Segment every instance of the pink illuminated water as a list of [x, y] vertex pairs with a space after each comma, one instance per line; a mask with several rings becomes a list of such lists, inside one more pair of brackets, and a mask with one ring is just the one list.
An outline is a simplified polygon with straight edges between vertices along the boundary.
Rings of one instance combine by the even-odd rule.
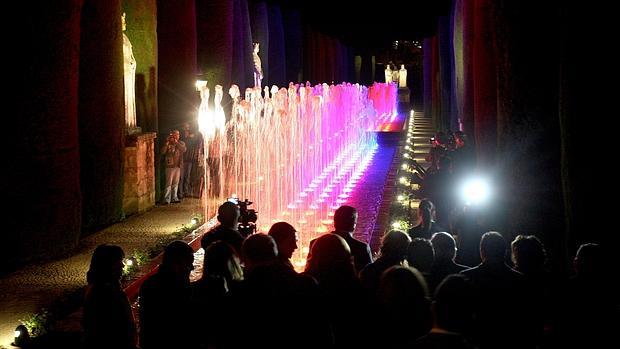
[[222, 88], [216, 88], [215, 110], [201, 109], [199, 122], [205, 141], [205, 160], [207, 175], [203, 198], [205, 217], [213, 217], [219, 205], [229, 197], [236, 196], [242, 200], [246, 198], [255, 203], [250, 207], [258, 211], [257, 229], [265, 233], [274, 222], [286, 221], [296, 227], [300, 236], [299, 247], [292, 260], [298, 270], [304, 267], [310, 239], [331, 230], [333, 211], [347, 201], [371, 160], [377, 148], [375, 131], [385, 123], [395, 111], [396, 92], [393, 84], [375, 84], [370, 88], [354, 84], [326, 85], [289, 85], [288, 89], [274, 87], [270, 90], [246, 89], [243, 100], [239, 90], [234, 84], [229, 91], [233, 100], [232, 114], [224, 126], [221, 122], [223, 111], [219, 104]]
[[396, 105], [397, 95], [397, 85], [393, 83], [379, 83], [375, 82], [368, 90], [368, 97], [377, 113], [377, 119], [375, 131], [380, 132], [388, 132], [397, 131], [399, 122], [402, 126], [403, 121], [398, 120], [398, 114]]

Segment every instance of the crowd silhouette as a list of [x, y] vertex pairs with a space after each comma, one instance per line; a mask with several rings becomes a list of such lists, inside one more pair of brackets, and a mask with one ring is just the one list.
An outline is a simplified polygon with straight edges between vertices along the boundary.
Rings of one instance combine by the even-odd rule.
[[[563, 279], [545, 269], [546, 254], [543, 244], [534, 236], [520, 235], [510, 242], [499, 232], [484, 232], [478, 242], [479, 264], [467, 265], [457, 263], [458, 243], [450, 232], [433, 232], [429, 238], [396, 230], [387, 232], [383, 238], [378, 258], [373, 261], [367, 244], [352, 237], [358, 212], [350, 206], [341, 206], [334, 216], [335, 231], [320, 236], [312, 241], [304, 272], [296, 273], [289, 259], [297, 247], [297, 231], [285, 221], [274, 224], [268, 234], [253, 234], [242, 240], [240, 250], [236, 249], [237, 239], [233, 223], [238, 219], [238, 211], [228, 201], [219, 209], [221, 226], [207, 233], [201, 242], [205, 252], [202, 278], [190, 284], [189, 276], [193, 266], [193, 251], [187, 243], [175, 240], [166, 247], [159, 270], [144, 282], [140, 291], [138, 325], [134, 320], [128, 299], [120, 287], [123, 252], [119, 246], [101, 245], [93, 253], [83, 314], [83, 348], [465, 348], [579, 348], [614, 347], [619, 341], [612, 335], [618, 323], [618, 295], [604, 271], [602, 247], [594, 243], [582, 244], [574, 259], [574, 277]], [[422, 213], [422, 227], [428, 237], [428, 214]]]

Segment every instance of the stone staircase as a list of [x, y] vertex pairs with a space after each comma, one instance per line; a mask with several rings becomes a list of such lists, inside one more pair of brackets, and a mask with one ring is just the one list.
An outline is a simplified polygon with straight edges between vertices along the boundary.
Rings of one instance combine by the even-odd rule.
[[[424, 117], [422, 112], [415, 112], [414, 117], [414, 125], [411, 138], [413, 153], [413, 158], [417, 163], [426, 168], [431, 164], [425, 159], [429, 152], [432, 146], [429, 139], [434, 136], [435, 132], [431, 118]], [[420, 199], [413, 199], [411, 205], [415, 209], [413, 214], [417, 215], [417, 208], [419, 205]], [[415, 219], [418, 217], [413, 217], [411, 218]]]
[[[392, 146], [396, 152], [392, 159], [385, 177], [385, 181], [381, 198], [381, 202], [372, 231], [371, 236], [366, 236], [367, 240], [370, 245], [373, 252], [377, 252], [380, 248], [381, 240], [385, 232], [389, 231], [391, 228], [389, 220], [390, 216], [390, 208], [396, 197], [398, 181], [398, 172], [403, 160], [404, 147], [408, 144], [413, 150], [409, 152], [413, 154], [413, 158], [420, 164], [425, 167], [430, 166], [425, 158], [431, 147], [430, 138], [433, 137], [435, 132], [430, 118], [425, 118], [421, 112], [415, 112], [414, 117], [414, 126], [412, 131], [409, 131], [409, 120], [405, 124], [404, 133], [411, 133], [410, 138], [411, 143], [405, 143], [406, 138], [401, 137], [405, 135], [400, 131], [399, 143]], [[415, 200], [412, 204], [416, 209], [416, 214], [419, 200]]]

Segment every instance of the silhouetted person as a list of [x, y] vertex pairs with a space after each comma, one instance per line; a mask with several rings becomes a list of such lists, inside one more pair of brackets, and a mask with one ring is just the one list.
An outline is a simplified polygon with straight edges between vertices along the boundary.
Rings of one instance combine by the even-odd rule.
[[[560, 338], [559, 346], [573, 348], [609, 348], [618, 347], [620, 342], [617, 335], [617, 331], [620, 326], [620, 303], [618, 299], [616, 276], [609, 274], [606, 268], [617, 272], [617, 267], [606, 264], [607, 254], [601, 245], [594, 243], [586, 243], [579, 247], [573, 262], [575, 276], [570, 279], [567, 290], [565, 303], [563, 307], [564, 312], [561, 317], [565, 321]], [[613, 261], [617, 260], [616, 256]]]
[[474, 309], [473, 304], [475, 300], [474, 289], [469, 280], [463, 275], [453, 274], [445, 278], [439, 285], [434, 295], [434, 300], [431, 307], [433, 316], [433, 327], [429, 333], [423, 337], [417, 340], [414, 347], [421, 349], [473, 349], [477, 348], [466, 340], [466, 336], [474, 319]]
[[425, 279], [429, 275], [434, 261], [434, 253], [433, 248], [429, 240], [421, 238], [414, 238], [410, 244], [408, 248], [408, 252], [407, 257], [408, 265], [415, 268], [424, 275]]
[[341, 237], [346, 241], [350, 248], [356, 272], [361, 271], [364, 267], [372, 262], [372, 256], [370, 248], [368, 244], [354, 238], [353, 233], [357, 224], [358, 214], [356, 209], [350, 206], [345, 205], [338, 208], [334, 213], [334, 225], [335, 229], [332, 233]]
[[413, 268], [400, 266], [392, 266], [383, 273], [380, 284], [379, 292], [380, 312], [377, 320], [383, 329], [380, 333], [387, 334], [381, 340], [381, 347], [388, 348], [410, 348], [416, 339], [426, 334], [431, 328], [432, 322], [427, 287], [423, 277], [418, 271]]
[[482, 235], [490, 228], [486, 225], [484, 215], [486, 214], [480, 206], [467, 206], [456, 219], [453, 227], [452, 234], [456, 236], [457, 246], [457, 251], [456, 262], [463, 265], [474, 266], [478, 265], [481, 261], [480, 256], [480, 242]]
[[371, 296], [375, 298], [378, 289], [382, 273], [390, 267], [397, 265], [402, 265], [403, 261], [406, 259], [408, 247], [411, 241], [410, 237], [404, 232], [397, 230], [392, 230], [385, 234], [382, 240], [382, 244], [380, 250], [381, 254], [378, 259], [364, 268], [360, 273], [360, 278], [364, 286]]
[[196, 344], [200, 348], [220, 348], [227, 347], [235, 333], [234, 327], [229, 325], [237, 321], [238, 314], [234, 312], [231, 291], [239, 288], [238, 284], [243, 280], [243, 273], [239, 259], [231, 246], [222, 241], [216, 241], [209, 246], [205, 252], [203, 270], [201, 279], [191, 284], [191, 309], [194, 320], [190, 323], [201, 324], [201, 332], [191, 335]]
[[[311, 247], [306, 266], [305, 273], [315, 278], [318, 282], [323, 299], [324, 316], [332, 326], [336, 348], [360, 348], [368, 346], [367, 340], [360, 333], [360, 328], [364, 328], [372, 318], [368, 304], [369, 304], [366, 294], [356, 274], [352, 260], [351, 251], [348, 244], [339, 234], [324, 234], [316, 239]], [[311, 313], [316, 310], [308, 309]]]
[[141, 287], [140, 292], [140, 345], [142, 349], [159, 348], [182, 348], [188, 346], [193, 339], [187, 335], [187, 321], [191, 319], [190, 297], [191, 293], [189, 279], [190, 272], [193, 268], [193, 250], [188, 244], [182, 241], [173, 241], [165, 248], [161, 264], [157, 273], [147, 279]]
[[517, 235], [511, 244], [511, 258], [514, 264], [514, 269], [522, 273], [524, 276], [529, 288], [533, 293], [533, 300], [529, 311], [532, 328], [528, 331], [532, 334], [537, 345], [543, 345], [544, 337], [544, 329], [552, 327], [551, 319], [557, 305], [557, 298], [556, 293], [561, 291], [556, 288], [556, 282], [555, 277], [545, 269], [546, 256], [546, 252], [540, 240], [536, 236]]
[[461, 272], [472, 281], [477, 290], [476, 311], [477, 317], [474, 342], [481, 348], [530, 348], [530, 337], [523, 334], [528, 329], [527, 322], [526, 306], [529, 306], [530, 296], [526, 290], [524, 278], [522, 274], [512, 269], [505, 264], [505, 259], [507, 247], [504, 237], [496, 232], [487, 232], [481, 237], [480, 248], [481, 264], [475, 267]]
[[430, 164], [426, 171], [429, 174], [437, 171], [439, 166], [438, 167], [439, 160], [448, 154], [447, 146], [448, 148], [448, 138], [445, 132], [439, 131], [435, 135], [431, 140], [431, 144], [432, 146], [429, 152], [425, 158]]
[[298, 235], [296, 229], [288, 223], [284, 222], [278, 222], [272, 225], [268, 233], [276, 242], [278, 250], [278, 260], [285, 265], [294, 270], [294, 268], [290, 260], [294, 252], [298, 247], [297, 243], [298, 241]]
[[457, 178], [462, 178], [475, 170], [476, 164], [476, 156], [475, 151], [469, 143], [465, 134], [461, 131], [454, 132], [455, 148], [451, 153], [453, 172]]
[[136, 327], [128, 298], [121, 288], [120, 279], [122, 275], [124, 252], [119, 246], [103, 244], [98, 246], [93, 253], [87, 276], [88, 285], [86, 289], [85, 298], [83, 306], [83, 317], [82, 322], [84, 331], [83, 348], [88, 349], [108, 348], [135, 349], [137, 344]]
[[[245, 323], [251, 324], [244, 329], [244, 335], [241, 339], [241, 347], [274, 348], [284, 348], [297, 347], [314, 348], [328, 346], [332, 343], [331, 331], [325, 320], [320, 321], [318, 315], [324, 315], [320, 308], [318, 284], [311, 276], [298, 274], [279, 260], [277, 246], [273, 238], [267, 234], [258, 233], [249, 236], [244, 242], [242, 251], [245, 265], [245, 276], [241, 290], [235, 297], [240, 306], [239, 319]], [[305, 309], [315, 313], [308, 313], [301, 315], [293, 310], [299, 307], [301, 303]], [[304, 336], [304, 341], [299, 341], [299, 328], [311, 331]]]
[[417, 196], [430, 199], [435, 204], [436, 214], [436, 220], [439, 225], [446, 226], [450, 226], [451, 220], [451, 215], [455, 204], [454, 187], [454, 181], [451, 166], [451, 159], [446, 156], [439, 158], [437, 165], [437, 171], [430, 173], [426, 175]]
[[194, 131], [192, 124], [186, 121], [183, 125], [181, 132], [180, 140], [184, 142], [186, 146], [186, 150], [183, 154], [183, 164], [179, 184], [179, 198], [190, 196], [193, 194], [194, 173], [198, 170], [196, 168], [201, 158], [203, 142], [202, 137]]
[[427, 279], [430, 293], [433, 295], [438, 284], [447, 276], [451, 274], [457, 274], [470, 267], [458, 264], [454, 262], [456, 254], [456, 243], [452, 235], [445, 232], [438, 232], [433, 235], [430, 241], [434, 252], [434, 261]]
[[[354, 238], [353, 235], [357, 222], [358, 214], [356, 209], [350, 206], [340, 206], [334, 213], [334, 223], [335, 231], [330, 232], [341, 237], [346, 241], [353, 258], [355, 272], [358, 273], [366, 266], [372, 262], [372, 256], [370, 248], [368, 244]], [[310, 251], [307, 257], [308, 261], [311, 257], [312, 246], [317, 239], [310, 240]]]
[[435, 205], [431, 201], [427, 199], [420, 200], [418, 211], [418, 221], [417, 225], [409, 229], [408, 233], [412, 239], [415, 238], [419, 238], [430, 239], [434, 233], [445, 230], [435, 222], [436, 212]]
[[238, 222], [240, 215], [240, 210], [237, 204], [227, 201], [218, 207], [218, 212], [217, 219], [220, 223], [219, 225], [204, 235], [201, 240], [201, 246], [205, 251], [210, 244], [216, 241], [223, 241], [229, 244], [241, 258], [241, 248], [244, 239], [238, 231]]

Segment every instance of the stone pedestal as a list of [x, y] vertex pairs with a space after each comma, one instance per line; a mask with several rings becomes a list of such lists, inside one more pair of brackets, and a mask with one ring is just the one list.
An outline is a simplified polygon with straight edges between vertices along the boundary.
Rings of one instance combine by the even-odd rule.
[[398, 102], [401, 103], [405, 103], [409, 104], [410, 102], [410, 89], [407, 87], [399, 87], [398, 90]]
[[154, 148], [156, 133], [141, 133], [128, 135], [126, 141], [124, 165], [124, 190], [123, 209], [125, 216], [146, 211], [155, 205], [155, 157]]
[[126, 134], [129, 135], [136, 135], [141, 133], [142, 131], [141, 127], [136, 127], [138, 126], [132, 127], [127, 127], [126, 125]]

